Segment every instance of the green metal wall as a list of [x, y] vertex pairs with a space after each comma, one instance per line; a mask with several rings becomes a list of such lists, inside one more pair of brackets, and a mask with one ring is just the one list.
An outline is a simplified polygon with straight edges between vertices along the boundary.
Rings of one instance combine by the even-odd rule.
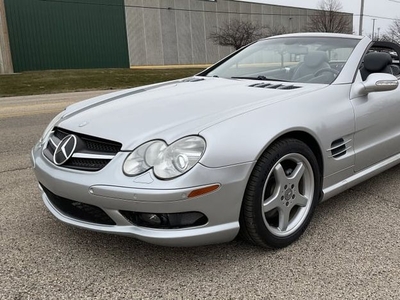
[[110, 68], [129, 67], [129, 63], [125, 17], [124, 0], [5, 0], [6, 13], [13, 63], [15, 72], [31, 70], [60, 69], [87, 68]]

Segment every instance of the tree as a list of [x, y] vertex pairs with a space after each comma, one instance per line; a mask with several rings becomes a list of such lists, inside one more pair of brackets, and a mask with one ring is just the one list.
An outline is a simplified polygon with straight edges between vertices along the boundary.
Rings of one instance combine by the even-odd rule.
[[268, 27], [268, 26], [264, 29], [266, 29], [266, 33], [265, 33], [264, 37], [268, 37], [272, 36], [285, 34], [289, 32], [288, 31], [287, 28], [282, 25], [276, 25], [278, 26]]
[[384, 40], [393, 42], [398, 43], [400, 43], [400, 19], [395, 19], [391, 24], [385, 33], [380, 40]]
[[341, 12], [342, 8], [342, 5], [339, 0], [321, 0], [318, 4], [318, 10], [308, 17], [310, 20], [306, 27], [308, 31], [322, 32], [345, 33], [352, 33], [352, 18], [348, 15]]
[[262, 27], [249, 21], [234, 19], [225, 23], [221, 27], [215, 28], [217, 29], [208, 36], [213, 40], [214, 43], [223, 46], [231, 46], [235, 48], [235, 50], [239, 49], [244, 46], [262, 37]]

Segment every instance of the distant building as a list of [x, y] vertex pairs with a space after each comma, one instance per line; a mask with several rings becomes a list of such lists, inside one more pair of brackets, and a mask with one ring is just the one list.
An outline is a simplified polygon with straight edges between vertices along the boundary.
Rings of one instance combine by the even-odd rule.
[[[41, 1], [23, 0], [0, 0], [4, 1], [13, 66], [15, 71], [76, 68], [114, 68], [134, 66], [183, 65], [211, 64], [229, 54], [233, 49], [216, 45], [208, 38], [210, 33], [225, 22], [234, 19], [250, 20], [255, 23], [272, 28], [283, 27], [289, 32], [303, 31], [310, 15], [316, 10], [228, 0], [209, 1], [205, 0], [45, 0]], [[3, 50], [0, 48], [0, 63]], [[352, 20], [353, 14], [347, 14]], [[0, 26], [0, 41], [2, 31]], [[6, 47], [0, 43], [1, 47]]]

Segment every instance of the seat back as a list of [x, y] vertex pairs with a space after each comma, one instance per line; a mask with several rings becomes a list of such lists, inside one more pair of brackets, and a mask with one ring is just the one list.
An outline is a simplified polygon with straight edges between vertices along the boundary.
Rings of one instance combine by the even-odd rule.
[[392, 74], [396, 76], [400, 74], [400, 67], [397, 65], [392, 64], [390, 67], [391, 67]]
[[325, 68], [330, 68], [330, 66], [328, 62], [329, 60], [327, 54], [323, 51], [312, 51], [305, 55], [303, 64], [302, 62], [295, 71], [293, 75], [292, 80], [295, 80], [303, 77], [312, 76], [318, 71]]
[[365, 55], [363, 65], [360, 70], [361, 74], [363, 80], [366, 80], [369, 75], [373, 73], [384, 73], [393, 74], [390, 66], [392, 63], [392, 59], [390, 55], [390, 54], [383, 52], [372, 52]]

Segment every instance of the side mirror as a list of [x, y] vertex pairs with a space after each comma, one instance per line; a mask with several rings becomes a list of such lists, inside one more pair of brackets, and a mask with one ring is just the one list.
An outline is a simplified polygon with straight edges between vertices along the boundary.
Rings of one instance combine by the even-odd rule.
[[366, 80], [361, 83], [360, 89], [360, 93], [365, 94], [372, 92], [389, 91], [394, 90], [398, 87], [399, 83], [398, 79], [393, 75], [389, 74], [381, 73], [371, 73]]

